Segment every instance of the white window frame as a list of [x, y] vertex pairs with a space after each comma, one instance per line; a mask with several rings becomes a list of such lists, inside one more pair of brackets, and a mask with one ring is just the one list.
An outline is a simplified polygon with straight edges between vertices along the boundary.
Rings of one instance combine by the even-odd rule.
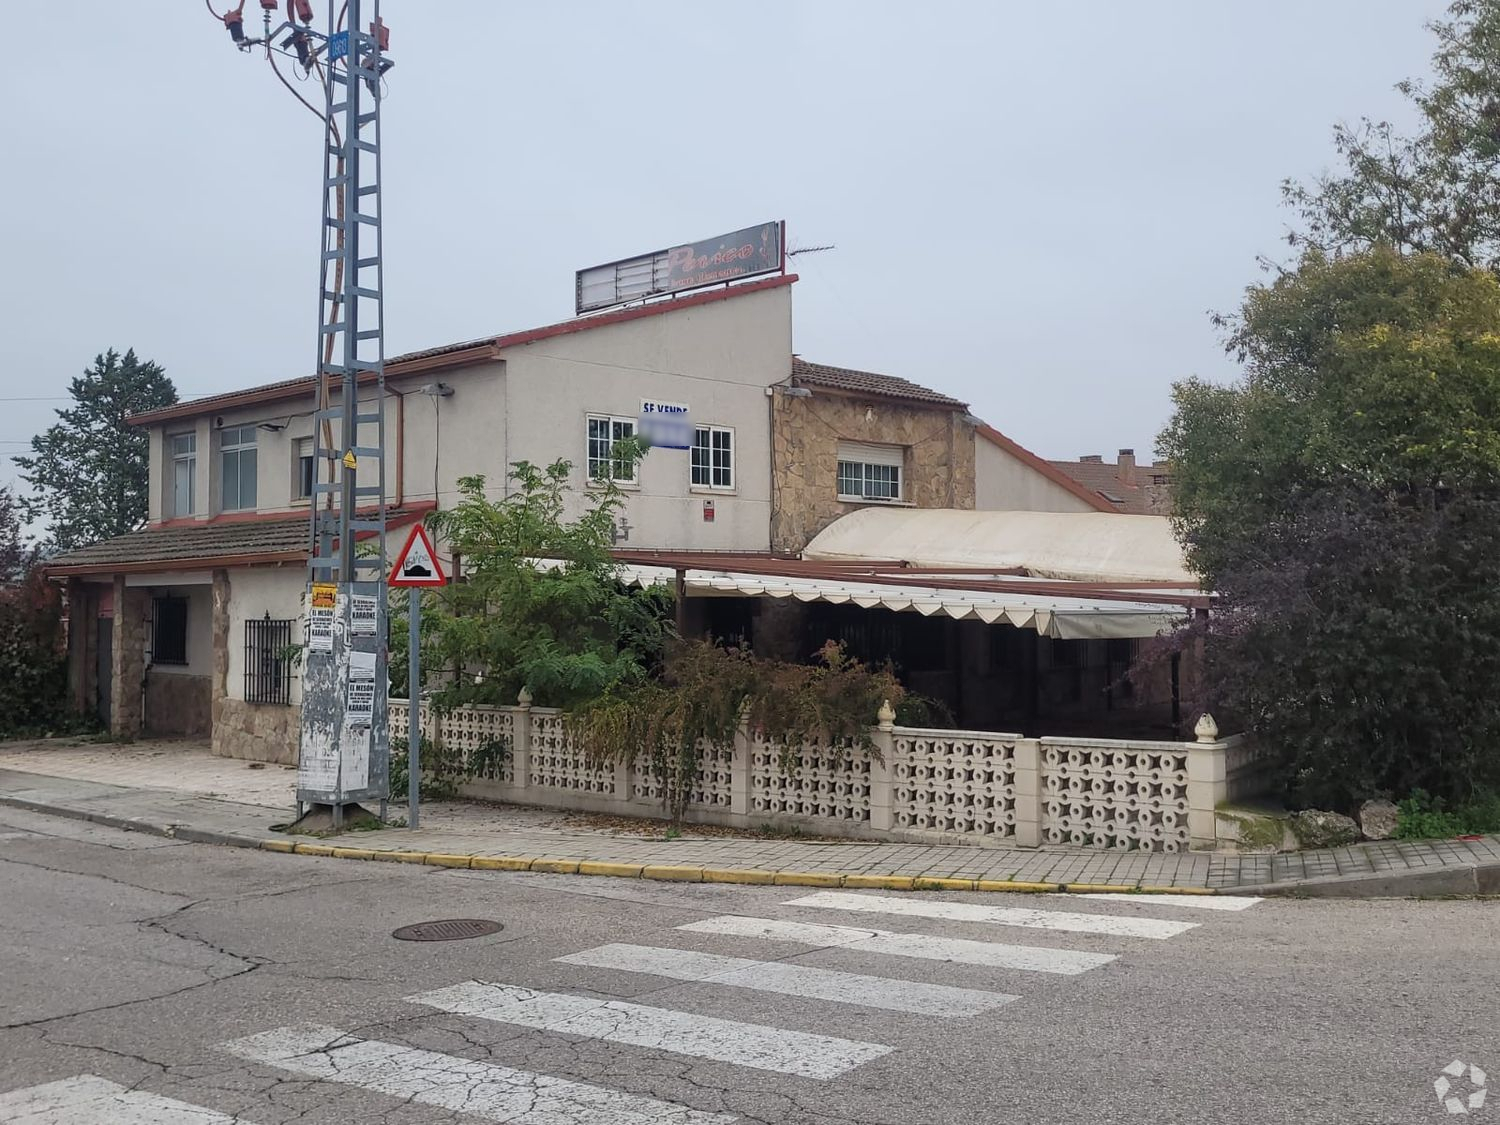
[[[585, 437], [585, 464], [587, 480], [591, 484], [611, 479], [617, 486], [624, 488], [639, 488], [639, 476], [636, 464], [619, 462], [609, 455], [617, 442], [635, 436], [638, 424], [637, 418], [589, 412], [586, 416]], [[609, 445], [603, 458], [595, 455], [593, 427], [600, 422], [609, 427]], [[602, 463], [608, 466], [608, 473], [596, 473], [596, 465]], [[627, 475], [616, 475], [617, 470], [622, 468]]]
[[[220, 491], [221, 510], [228, 512], [237, 511], [255, 511], [258, 505], [258, 469], [259, 465], [257, 427], [254, 423], [247, 425], [226, 427], [219, 432], [220, 462]], [[236, 459], [236, 506], [224, 503], [228, 476], [225, 468], [231, 455]], [[245, 494], [245, 476], [243, 472], [246, 454], [254, 467], [251, 477], [250, 504], [244, 504]], [[235, 435], [236, 440], [231, 444], [231, 435]]]
[[316, 485], [318, 479], [314, 438], [310, 436], [296, 439], [292, 442], [293, 456], [292, 499], [294, 503], [310, 502], [313, 495], [312, 489], [303, 490], [303, 460], [312, 462], [312, 484]]
[[[694, 491], [705, 491], [727, 493], [734, 492], [737, 487], [735, 457], [735, 432], [733, 428], [708, 424], [695, 424], [689, 464], [690, 488]], [[721, 452], [716, 446], [716, 439], [724, 438], [725, 448], [721, 451], [727, 454], [727, 463], [722, 465], [716, 463], [715, 454]], [[707, 454], [707, 461], [700, 464], [699, 457], [700, 449]], [[707, 435], [707, 444], [699, 446], [699, 435]], [[698, 476], [700, 468], [705, 471], [706, 479], [699, 481]], [[721, 484], [717, 478], [722, 468], [723, 475]]]
[[[196, 514], [196, 430], [170, 434], [166, 436], [171, 474], [172, 517], [187, 517]], [[179, 466], [185, 466], [187, 493], [186, 511], [182, 507], [178, 490]], [[188, 444], [185, 450], [178, 449], [178, 442], [185, 438]]]
[[[905, 504], [905, 447], [899, 446], [875, 445], [851, 442], [840, 442], [837, 450], [836, 481], [837, 498], [843, 502], [860, 503]], [[857, 493], [845, 491], [844, 482], [848, 476], [858, 476], [861, 491]], [[883, 495], [883, 479], [892, 471], [894, 475], [894, 495]], [[857, 473], [845, 472], [846, 467], [857, 469]]]

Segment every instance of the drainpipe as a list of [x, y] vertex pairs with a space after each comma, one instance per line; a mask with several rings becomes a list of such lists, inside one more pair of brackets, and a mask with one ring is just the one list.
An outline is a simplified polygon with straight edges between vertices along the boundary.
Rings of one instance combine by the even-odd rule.
[[395, 494], [393, 507], [400, 508], [404, 506], [404, 405], [405, 393], [386, 385], [386, 393], [395, 397], [397, 410], [396, 421], [396, 453]]

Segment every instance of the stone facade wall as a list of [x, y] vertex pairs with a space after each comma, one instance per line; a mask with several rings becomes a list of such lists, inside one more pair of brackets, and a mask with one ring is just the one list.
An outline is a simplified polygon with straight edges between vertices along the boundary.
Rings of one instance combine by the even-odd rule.
[[151, 735], [203, 738], [211, 734], [211, 677], [148, 673], [146, 685], [146, 710], [144, 722], [145, 730]]
[[114, 607], [111, 661], [111, 733], [118, 738], [136, 738], [142, 733], [145, 666], [144, 662], [145, 630], [150, 608], [150, 591], [144, 588], [126, 586], [125, 576], [117, 574], [114, 578]]
[[905, 446], [902, 487], [903, 503], [920, 508], [975, 508], [975, 465], [974, 430], [961, 411], [813, 388], [810, 397], [798, 397], [777, 393], [773, 398], [773, 433], [772, 548], [779, 551], [797, 552], [831, 522], [863, 505], [837, 500], [837, 456], [839, 441]]
[[288, 765], [297, 765], [300, 733], [300, 707], [295, 705], [255, 704], [236, 699], [225, 698], [218, 701], [212, 732], [212, 752], [224, 757]]

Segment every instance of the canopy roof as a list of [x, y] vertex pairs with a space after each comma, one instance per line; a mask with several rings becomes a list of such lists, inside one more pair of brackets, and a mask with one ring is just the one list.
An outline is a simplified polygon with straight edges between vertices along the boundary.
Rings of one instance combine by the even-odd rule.
[[1089, 582], [1167, 582], [1197, 589], [1166, 517], [1097, 512], [1069, 513], [868, 507], [845, 515], [818, 534], [803, 552], [804, 559], [825, 561], [900, 560], [916, 568], [960, 567], [993, 570], [1018, 569], [1037, 577]]
[[687, 595], [790, 598], [946, 616], [1029, 628], [1056, 639], [1150, 638], [1182, 621], [1192, 606], [1207, 601], [1194, 589], [1130, 589], [1111, 585], [1045, 581], [998, 573], [926, 573], [904, 570], [898, 563], [885, 566], [843, 566], [755, 556], [657, 557], [647, 563], [650, 552], [616, 552], [622, 559], [621, 576], [629, 585], [672, 585], [680, 575]]

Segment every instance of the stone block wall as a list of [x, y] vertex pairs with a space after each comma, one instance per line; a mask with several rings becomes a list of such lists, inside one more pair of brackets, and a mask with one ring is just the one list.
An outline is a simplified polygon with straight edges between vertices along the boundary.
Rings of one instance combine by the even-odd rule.
[[837, 500], [837, 457], [839, 441], [903, 446], [906, 450], [902, 476], [903, 503], [920, 508], [975, 508], [975, 460], [973, 427], [964, 421], [964, 413], [952, 409], [813, 388], [810, 397], [798, 397], [777, 393], [773, 398], [772, 549], [789, 552], [799, 552], [816, 534], [839, 517], [865, 505]]
[[144, 728], [152, 735], [204, 738], [211, 734], [211, 678], [150, 671], [147, 675]]
[[126, 586], [125, 575], [115, 575], [113, 596], [114, 608], [111, 660], [111, 733], [118, 738], [136, 738], [142, 733], [143, 721], [145, 662], [145, 631], [150, 611], [150, 591], [144, 588]]
[[300, 733], [300, 707], [294, 705], [254, 704], [235, 699], [220, 699], [212, 732], [212, 752], [218, 756], [287, 765], [297, 765]]

